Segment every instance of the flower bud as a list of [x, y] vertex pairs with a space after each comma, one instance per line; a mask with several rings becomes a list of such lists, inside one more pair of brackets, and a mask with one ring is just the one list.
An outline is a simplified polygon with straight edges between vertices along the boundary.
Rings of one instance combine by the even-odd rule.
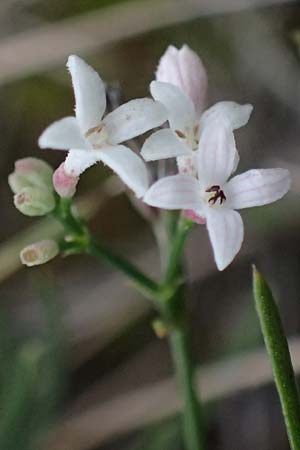
[[46, 189], [34, 187], [25, 187], [19, 192], [14, 196], [14, 205], [19, 211], [25, 215], [30, 216], [41, 216], [47, 214], [53, 210], [55, 206], [55, 200], [53, 192]]
[[9, 185], [12, 191], [16, 194], [21, 191], [25, 187], [36, 187], [47, 188], [52, 190], [52, 179], [53, 169], [49, 164], [42, 160], [31, 157], [20, 159], [15, 162], [15, 168], [14, 172], [9, 175], [8, 180]]
[[68, 175], [65, 171], [63, 162], [55, 171], [53, 175], [53, 183], [55, 191], [57, 192], [60, 197], [67, 198], [72, 198], [76, 191], [76, 187], [79, 180], [79, 176], [76, 176]]
[[202, 225], [206, 223], [205, 217], [199, 216], [194, 210], [188, 209], [183, 211], [184, 216], [194, 222], [194, 223]]
[[207, 74], [204, 66], [199, 56], [186, 45], [183, 45], [180, 50], [173, 46], [169, 46], [161, 58], [156, 73], [156, 78], [158, 81], [165, 82], [178, 86], [193, 102], [196, 112], [200, 115], [205, 106], [205, 100], [207, 89]]
[[46, 263], [58, 255], [59, 251], [58, 244], [53, 240], [43, 240], [38, 242], [37, 242], [26, 247], [21, 250], [20, 254], [21, 263], [29, 267], [39, 265]]

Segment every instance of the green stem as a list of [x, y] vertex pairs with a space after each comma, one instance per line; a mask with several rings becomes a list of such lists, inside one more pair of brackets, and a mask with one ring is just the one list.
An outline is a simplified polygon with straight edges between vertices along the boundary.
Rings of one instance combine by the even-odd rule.
[[175, 328], [170, 332], [169, 341], [172, 357], [177, 379], [178, 387], [184, 400], [183, 411], [183, 436], [186, 450], [204, 450], [204, 438], [201, 424], [202, 420], [200, 411], [200, 407], [194, 387], [194, 373], [189, 352], [188, 337], [184, 326], [179, 328]]
[[300, 450], [300, 408], [299, 397], [294, 373], [287, 341], [281, 321], [279, 311], [268, 285], [258, 271], [253, 266], [253, 286], [255, 303], [265, 344], [271, 363], [274, 379], [279, 396], [291, 449], [294, 450]]
[[102, 245], [96, 243], [91, 240], [89, 244], [86, 247], [85, 251], [89, 254], [94, 256], [99, 257], [111, 266], [115, 268], [121, 272], [129, 278], [134, 284], [138, 290], [142, 292], [145, 296], [149, 298], [154, 299], [160, 298], [161, 289], [159, 285], [142, 272], [135, 266], [125, 259], [120, 256], [113, 253], [108, 249]]
[[192, 225], [190, 221], [182, 217], [180, 217], [177, 223], [168, 237], [168, 243], [167, 256], [168, 264], [164, 275], [163, 282], [164, 286], [172, 286], [175, 293], [162, 304], [162, 313], [167, 323], [169, 323], [169, 342], [172, 358], [177, 380], [178, 387], [183, 399], [183, 437], [185, 446], [185, 450], [204, 450], [204, 437], [200, 407], [194, 385], [194, 372], [190, 354], [189, 343], [189, 337], [187, 332], [186, 311], [186, 307], [184, 299], [184, 287], [182, 284], [183, 277], [182, 262], [182, 253], [185, 240]]
[[61, 247], [65, 250], [77, 252], [84, 252], [94, 256], [99, 257], [111, 266], [124, 274], [133, 282], [137, 289], [143, 293], [147, 298], [156, 299], [161, 297], [164, 293], [160, 286], [141, 271], [126, 259], [113, 253], [107, 248], [101, 244], [97, 243], [92, 237], [89, 231], [86, 227], [72, 212], [70, 199], [60, 199], [56, 209], [54, 212], [54, 216], [61, 222], [67, 232], [71, 233], [71, 241]]
[[178, 222], [174, 235], [174, 239], [170, 239], [169, 244], [169, 248], [168, 263], [164, 278], [164, 283], [167, 284], [174, 282], [178, 276], [178, 272], [180, 271], [180, 267], [183, 248], [185, 240], [192, 226], [192, 222], [188, 219], [181, 217]]

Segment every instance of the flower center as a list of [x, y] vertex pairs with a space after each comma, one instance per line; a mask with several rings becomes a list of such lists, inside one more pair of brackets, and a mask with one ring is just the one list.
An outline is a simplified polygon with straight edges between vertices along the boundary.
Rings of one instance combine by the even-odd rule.
[[100, 125], [90, 128], [85, 134], [85, 138], [89, 141], [93, 148], [93, 149], [97, 150], [99, 149], [107, 142], [108, 134], [106, 126], [104, 123], [100, 123]]
[[225, 200], [226, 202], [226, 197], [223, 190], [221, 189], [219, 185], [214, 185], [206, 189], [205, 192], [211, 194], [208, 199], [208, 203], [211, 205], [215, 205], [218, 200], [219, 200], [219, 204], [222, 205]]
[[176, 135], [181, 139], [185, 141], [188, 146], [193, 150], [197, 150], [199, 141], [198, 133], [199, 131], [199, 126], [197, 123], [195, 126], [191, 127], [186, 127], [183, 131], [179, 130], [175, 130]]

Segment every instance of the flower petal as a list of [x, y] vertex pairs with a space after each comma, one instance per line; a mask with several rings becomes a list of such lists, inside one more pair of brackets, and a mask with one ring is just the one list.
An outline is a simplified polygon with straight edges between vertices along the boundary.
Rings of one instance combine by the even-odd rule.
[[82, 59], [75, 55], [71, 55], [68, 59], [67, 66], [71, 74], [76, 103], [76, 107], [75, 109], [80, 128], [83, 134], [87, 132], [90, 129], [99, 125], [106, 108], [106, 96], [104, 84], [97, 72]]
[[289, 190], [291, 182], [289, 170], [277, 168], [278, 169], [270, 169], [250, 170], [240, 175], [236, 176], [229, 181], [225, 188], [225, 192], [227, 196], [228, 204], [235, 209], [240, 209], [255, 206], [259, 206], [273, 202], [283, 197]]
[[79, 128], [78, 123], [75, 117], [67, 117], [53, 123], [44, 130], [38, 141], [38, 145], [42, 148], [49, 148], [61, 150], [68, 150], [72, 148], [83, 149], [89, 148], [89, 144], [82, 136]]
[[235, 142], [232, 130], [227, 126], [223, 124], [219, 124], [211, 123], [210, 125], [205, 127], [200, 137], [199, 146], [197, 154], [198, 172], [198, 178], [204, 187], [208, 187], [214, 185], [221, 185], [225, 183], [232, 172], [236, 164], [236, 158], [237, 151], [235, 146]]
[[96, 163], [99, 159], [96, 153], [92, 150], [81, 150], [73, 149], [69, 151], [64, 163], [64, 169], [67, 175], [74, 177], [78, 176], [84, 172], [88, 168]]
[[137, 197], [143, 196], [149, 185], [149, 180], [147, 168], [142, 159], [131, 150], [125, 146], [121, 145], [116, 146], [107, 147], [95, 152], [98, 154], [98, 159], [111, 168], [122, 180], [128, 187], [134, 191]]
[[201, 129], [212, 121], [218, 121], [216, 122], [224, 121], [234, 130], [246, 125], [248, 121], [253, 110], [253, 106], [250, 104], [244, 104], [242, 105], [235, 102], [229, 101], [223, 101], [217, 103], [205, 111], [202, 116], [200, 122]]
[[171, 45], [170, 45], [161, 58], [156, 73], [156, 81], [166, 82], [178, 86], [192, 101], [199, 117], [204, 107], [207, 88], [207, 76], [205, 68], [199, 56], [190, 48], [186, 45], [183, 45], [180, 50]]
[[144, 201], [151, 206], [167, 209], [196, 209], [200, 211], [202, 207], [202, 203], [200, 193], [200, 184], [196, 179], [187, 175], [175, 175], [173, 176], [165, 177], [154, 183], [146, 193], [144, 197]]
[[210, 240], [212, 245], [216, 264], [219, 270], [224, 270], [232, 261], [241, 248], [244, 234], [244, 229], [242, 219], [239, 213], [233, 210], [224, 207], [216, 208], [210, 207], [212, 208], [207, 208], [206, 215], [206, 222]]
[[193, 153], [186, 144], [181, 140], [177, 136], [172, 130], [168, 129], [163, 129], [153, 133], [145, 142], [141, 150], [141, 154], [146, 161], [152, 161], [156, 160], [163, 159], [185, 155], [190, 155]]
[[150, 85], [150, 90], [154, 99], [162, 103], [166, 107], [168, 115], [168, 119], [170, 126], [174, 131], [177, 130], [184, 132], [187, 127], [191, 128], [195, 125], [196, 117], [194, 107], [192, 102], [184, 93], [180, 88], [169, 83], [160, 82], [156, 81], [152, 81]]
[[167, 119], [167, 113], [164, 107], [160, 103], [147, 98], [138, 99], [132, 100], [122, 105], [113, 111], [104, 118], [104, 123], [106, 124], [108, 133], [108, 140], [113, 145], [129, 140], [163, 124]]

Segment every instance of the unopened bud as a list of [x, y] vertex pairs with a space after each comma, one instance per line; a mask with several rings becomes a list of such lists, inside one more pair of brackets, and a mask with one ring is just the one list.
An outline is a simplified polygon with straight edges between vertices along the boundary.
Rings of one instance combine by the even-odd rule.
[[53, 183], [55, 191], [57, 192], [59, 196], [65, 198], [69, 198], [73, 197], [76, 191], [76, 187], [80, 177], [76, 176], [68, 175], [65, 171], [64, 167], [64, 163], [62, 163], [55, 171], [53, 175]]
[[50, 190], [34, 187], [25, 187], [19, 192], [14, 196], [14, 205], [19, 211], [25, 215], [30, 216], [42, 216], [49, 213], [54, 209], [55, 205], [55, 200], [53, 192], [49, 191]]
[[20, 253], [20, 257], [22, 264], [23, 264], [29, 267], [39, 265], [46, 263], [51, 260], [56, 256], [57, 256], [59, 252], [59, 248], [57, 243], [53, 240], [43, 240], [30, 245], [24, 248]]
[[183, 211], [184, 216], [189, 219], [195, 223], [202, 225], [206, 223], [206, 221], [205, 217], [201, 216], [198, 215], [194, 210], [188, 209]]
[[53, 170], [51, 166], [43, 160], [37, 158], [30, 157], [26, 158], [20, 159], [15, 162], [15, 168], [14, 172], [9, 175], [8, 180], [9, 185], [12, 191], [16, 194], [21, 191], [25, 187], [37, 187], [46, 188], [52, 190], [52, 180]]
[[161, 58], [156, 73], [156, 78], [158, 81], [165, 82], [178, 86], [193, 102], [196, 112], [200, 115], [204, 108], [207, 89], [207, 74], [204, 66], [199, 56], [186, 45], [183, 45], [180, 50], [173, 46], [169, 46]]

